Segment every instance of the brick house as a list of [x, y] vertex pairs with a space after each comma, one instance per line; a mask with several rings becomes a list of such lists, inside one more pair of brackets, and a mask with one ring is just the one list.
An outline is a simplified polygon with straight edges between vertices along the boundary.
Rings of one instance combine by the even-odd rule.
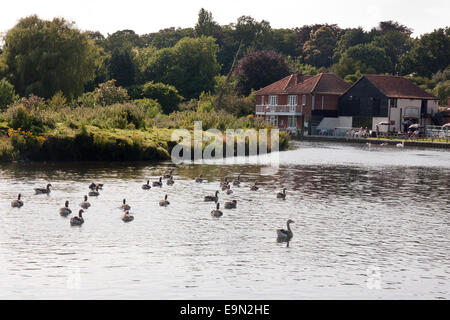
[[338, 112], [339, 96], [352, 86], [332, 73], [321, 73], [314, 76], [307, 76], [299, 74], [292, 74], [255, 92], [256, 100], [256, 117], [264, 117], [266, 121], [272, 122], [275, 126], [281, 130], [286, 130], [291, 132], [302, 131], [306, 131], [310, 134], [321, 123], [325, 121], [329, 118], [337, 118]]

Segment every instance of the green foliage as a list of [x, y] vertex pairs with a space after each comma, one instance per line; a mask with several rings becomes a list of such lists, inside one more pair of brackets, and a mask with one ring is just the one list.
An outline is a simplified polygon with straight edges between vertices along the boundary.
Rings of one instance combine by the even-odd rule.
[[4, 78], [0, 80], [0, 110], [4, 110], [9, 105], [13, 102], [18, 99], [18, 96], [15, 91], [13, 85], [8, 82], [5, 78]]
[[447, 105], [448, 101], [448, 99], [450, 96], [450, 80], [446, 80], [446, 81], [439, 82], [433, 90], [433, 94], [439, 98], [439, 101], [440, 105]]
[[203, 113], [212, 112], [214, 109], [214, 99], [211, 95], [210, 93], [206, 93], [202, 92], [199, 98], [198, 104], [197, 111]]
[[162, 83], [155, 83], [152, 81], [143, 85], [142, 90], [141, 97], [148, 98], [156, 100], [160, 104], [162, 108], [164, 113], [168, 114], [174, 111], [178, 110], [178, 105], [184, 98], [178, 94], [178, 90], [173, 86]]
[[330, 66], [332, 62], [333, 52], [337, 42], [337, 37], [333, 29], [327, 26], [323, 26], [316, 31], [311, 36], [310, 40], [306, 41], [303, 46], [304, 60], [306, 63], [320, 67], [325, 67]]
[[344, 78], [350, 74], [354, 74], [358, 71], [362, 73], [382, 73], [380, 74], [388, 73], [392, 68], [391, 60], [385, 54], [384, 50], [371, 43], [369, 44], [361, 44], [351, 47], [345, 51], [335, 68], [336, 73], [339, 77]]
[[446, 27], [445, 29], [438, 29], [430, 33], [422, 35], [420, 39], [414, 41], [410, 52], [401, 59], [403, 73], [416, 73], [417, 75], [429, 77], [434, 73], [447, 67], [450, 63], [450, 28]]
[[153, 99], [148, 98], [145, 98], [141, 99], [137, 99], [133, 100], [133, 103], [140, 107], [145, 108], [147, 117], [153, 118], [158, 114], [164, 113], [163, 112], [163, 110], [159, 102]]
[[77, 100], [77, 105], [85, 107], [92, 108], [95, 106], [96, 101], [96, 97], [94, 92], [85, 92], [87, 93], [83, 93]]
[[193, 38], [182, 38], [174, 47], [157, 50], [147, 59], [137, 59], [144, 64], [139, 66], [141, 73], [141, 80], [146, 81], [152, 80], [158, 82], [169, 84], [177, 88], [182, 96], [189, 99], [193, 97], [198, 97], [202, 91], [211, 91], [214, 86], [214, 77], [218, 74], [220, 67], [217, 62], [216, 57], [218, 47], [212, 37], [205, 37]]
[[49, 109], [54, 110], [59, 110], [67, 106], [67, 101], [62, 92], [60, 91], [58, 91], [52, 98], [47, 101], [47, 105]]
[[31, 130], [33, 125], [34, 119], [33, 115], [29, 112], [27, 110], [23, 105], [19, 105], [17, 106], [13, 106], [8, 109], [7, 116], [8, 124], [11, 128], [16, 129], [22, 128], [24, 130]]
[[110, 105], [117, 103], [122, 103], [130, 99], [128, 95], [127, 90], [119, 86], [116, 86], [116, 81], [113, 79], [99, 85], [98, 88], [94, 90], [94, 94], [95, 102], [96, 103], [103, 106]]
[[81, 94], [87, 82], [94, 79], [96, 70], [102, 63], [99, 49], [89, 37], [87, 33], [83, 33], [74, 27], [74, 25], [60, 18], [56, 18], [51, 21], [41, 20], [36, 15], [21, 19], [12, 29], [7, 32], [4, 38], [5, 43], [4, 48], [3, 59], [8, 68], [8, 77], [20, 95], [27, 95], [33, 93], [46, 98], [50, 97], [58, 91], [62, 91], [66, 97], [72, 98]]

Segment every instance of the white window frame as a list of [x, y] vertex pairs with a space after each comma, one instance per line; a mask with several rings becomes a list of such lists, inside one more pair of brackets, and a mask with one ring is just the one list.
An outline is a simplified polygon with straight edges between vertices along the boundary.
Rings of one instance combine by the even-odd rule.
[[277, 106], [278, 104], [278, 96], [276, 95], [273, 95], [269, 96], [269, 105], [273, 106]]
[[296, 128], [296, 117], [294, 116], [289, 116], [288, 119], [288, 128]]
[[302, 105], [306, 105], [306, 95], [304, 95], [306, 94], [302, 95]]
[[264, 96], [261, 96], [261, 105], [264, 105]]
[[289, 95], [288, 98], [288, 104], [290, 107], [290, 112], [295, 112], [295, 109], [298, 102], [298, 96], [296, 95]]

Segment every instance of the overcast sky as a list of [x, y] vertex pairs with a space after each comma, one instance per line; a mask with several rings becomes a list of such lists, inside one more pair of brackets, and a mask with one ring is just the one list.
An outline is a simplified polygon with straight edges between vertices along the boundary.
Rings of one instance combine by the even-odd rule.
[[131, 29], [140, 34], [155, 32], [166, 27], [193, 27], [196, 23], [198, 12], [202, 7], [212, 12], [214, 18], [220, 25], [235, 22], [239, 16], [249, 15], [259, 21], [263, 19], [269, 21], [273, 28], [286, 28], [299, 27], [306, 24], [323, 23], [335, 23], [344, 28], [361, 26], [368, 31], [380, 21], [395, 20], [413, 29], [415, 36], [432, 31], [437, 28], [449, 26], [450, 16], [450, 0], [313, 0], [278, 0], [160, 0], [156, 1], [142, 0], [5, 0], [0, 11], [0, 32], [5, 32], [14, 26], [21, 17], [35, 14], [44, 19], [50, 19], [54, 17], [62, 17], [75, 22], [79, 29], [99, 31], [105, 35], [124, 29]]

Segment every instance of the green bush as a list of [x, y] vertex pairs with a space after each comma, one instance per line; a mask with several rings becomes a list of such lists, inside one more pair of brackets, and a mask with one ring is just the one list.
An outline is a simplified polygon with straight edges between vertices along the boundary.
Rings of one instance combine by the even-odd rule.
[[98, 88], [94, 90], [95, 103], [104, 106], [110, 105], [118, 103], [123, 103], [129, 99], [128, 95], [127, 90], [119, 86], [116, 86], [116, 80], [112, 79], [104, 83], [99, 84]]
[[165, 114], [168, 114], [174, 111], [178, 110], [178, 105], [184, 98], [178, 94], [178, 90], [173, 86], [161, 83], [155, 83], [152, 81], [143, 85], [142, 92], [142, 97], [146, 98], [150, 98], [155, 100], [159, 102]]
[[33, 126], [34, 118], [32, 114], [33, 113], [28, 112], [26, 108], [22, 105], [17, 105], [19, 106], [12, 106], [8, 109], [7, 114], [8, 126], [14, 129], [22, 128], [24, 130], [31, 130]]
[[3, 110], [7, 108], [7, 106], [14, 102], [14, 101], [18, 99], [18, 96], [15, 91], [13, 85], [8, 82], [5, 78], [4, 78], [0, 80], [0, 110]]
[[161, 114], [163, 111], [161, 105], [156, 100], [148, 98], [145, 98], [141, 99], [137, 99], [133, 101], [137, 106], [142, 107], [146, 110], [146, 113], [148, 117], [152, 118], [156, 116], [157, 114]]

